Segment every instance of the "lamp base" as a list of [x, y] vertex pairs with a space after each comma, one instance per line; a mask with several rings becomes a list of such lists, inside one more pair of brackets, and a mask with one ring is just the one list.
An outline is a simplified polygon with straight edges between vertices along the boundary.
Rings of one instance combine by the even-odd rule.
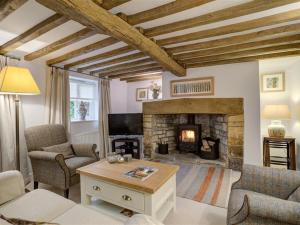
[[282, 121], [275, 120], [277, 121], [272, 121], [272, 122], [268, 127], [268, 131], [269, 137], [284, 138], [285, 136], [285, 132], [286, 134], [285, 126], [280, 122]]

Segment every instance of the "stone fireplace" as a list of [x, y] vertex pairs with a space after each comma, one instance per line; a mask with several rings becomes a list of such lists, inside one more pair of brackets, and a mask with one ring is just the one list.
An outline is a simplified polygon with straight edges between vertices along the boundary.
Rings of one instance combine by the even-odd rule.
[[241, 169], [243, 162], [244, 120], [243, 103], [243, 99], [239, 98], [187, 98], [183, 99], [178, 99], [158, 101], [148, 102], [143, 103], [144, 123], [144, 147], [145, 155], [152, 157], [157, 147], [157, 143], [168, 143], [170, 155], [180, 150], [177, 141], [178, 128], [183, 127], [187, 128], [181, 137], [186, 139], [185, 145], [190, 140], [196, 139], [191, 132], [188, 126], [191, 126], [191, 114], [194, 118], [194, 126], [198, 126], [200, 130], [200, 138], [211, 138], [218, 139], [220, 160], [224, 162], [226, 167], [234, 169]]

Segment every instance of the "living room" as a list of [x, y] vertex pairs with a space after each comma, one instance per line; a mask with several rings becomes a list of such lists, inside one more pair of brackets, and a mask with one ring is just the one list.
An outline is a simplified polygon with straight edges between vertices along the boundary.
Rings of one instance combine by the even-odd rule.
[[[300, 172], [300, 104], [299, 78], [300, 61], [299, 42], [300, 0], [227, 0], [161, 0], [157, 1], [135, 0], [57, 0], [11, 0], [0, 2], [0, 113], [0, 224], [153, 224], [157, 225], [198, 224], [300, 224]], [[45, 203], [44, 210], [39, 206]]]

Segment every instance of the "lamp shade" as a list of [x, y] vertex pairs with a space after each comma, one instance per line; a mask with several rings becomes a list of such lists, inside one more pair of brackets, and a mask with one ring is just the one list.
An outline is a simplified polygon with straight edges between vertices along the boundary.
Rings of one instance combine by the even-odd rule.
[[40, 91], [31, 73], [28, 69], [24, 68], [7, 66], [1, 70], [0, 75], [0, 93], [2, 94], [6, 94], [27, 95], [36, 95], [40, 94]]
[[283, 120], [290, 119], [291, 117], [290, 111], [288, 105], [266, 105], [263, 111], [263, 117], [264, 119], [275, 120]]

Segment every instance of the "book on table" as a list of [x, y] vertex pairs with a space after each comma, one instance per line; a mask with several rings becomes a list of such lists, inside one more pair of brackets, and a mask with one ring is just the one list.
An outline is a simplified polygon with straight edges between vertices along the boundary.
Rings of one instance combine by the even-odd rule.
[[156, 172], [158, 171], [158, 169], [153, 167], [143, 166], [139, 166], [132, 170], [129, 170], [131, 171], [125, 173], [124, 175], [127, 177], [135, 179], [142, 181], [146, 180], [147, 179]]

